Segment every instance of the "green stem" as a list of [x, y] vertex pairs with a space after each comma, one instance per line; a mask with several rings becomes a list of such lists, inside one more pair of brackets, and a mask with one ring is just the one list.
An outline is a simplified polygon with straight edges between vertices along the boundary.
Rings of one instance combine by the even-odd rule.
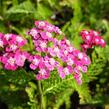
[[38, 81], [38, 85], [40, 98], [40, 109], [45, 109], [44, 97], [43, 94], [41, 85], [41, 81]]

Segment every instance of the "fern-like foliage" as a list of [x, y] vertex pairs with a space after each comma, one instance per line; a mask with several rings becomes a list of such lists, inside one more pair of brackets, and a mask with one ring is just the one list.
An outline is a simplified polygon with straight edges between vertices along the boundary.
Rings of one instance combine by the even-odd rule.
[[55, 71], [51, 73], [51, 77], [49, 79], [45, 80], [42, 81], [43, 91], [43, 93], [46, 97], [47, 95], [47, 98], [51, 98], [53, 99], [48, 99], [49, 103], [50, 103], [51, 100], [53, 104], [54, 101], [54, 107], [59, 108], [61, 104], [62, 105], [65, 102], [67, 108], [71, 107], [70, 106], [70, 99], [71, 93], [72, 95], [74, 91], [77, 91], [79, 94], [79, 96], [82, 104], [83, 102], [87, 103], [85, 102], [90, 102], [91, 98], [89, 89], [87, 84], [85, 83], [84, 82], [81, 86], [77, 84], [73, 77], [73, 75], [70, 75], [65, 78], [66, 79], [61, 79], [57, 73], [56, 71]]

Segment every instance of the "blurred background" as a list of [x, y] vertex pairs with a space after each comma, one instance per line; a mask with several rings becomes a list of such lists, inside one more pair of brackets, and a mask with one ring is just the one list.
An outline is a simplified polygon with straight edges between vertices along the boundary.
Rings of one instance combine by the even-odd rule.
[[[54, 90], [47, 94], [46, 93], [47, 102], [46, 100], [47, 109], [109, 109], [109, 0], [0, 0], [0, 32], [7, 33], [14, 33], [22, 35], [28, 39], [26, 35], [26, 31], [34, 26], [34, 20], [45, 20], [61, 28], [66, 35], [66, 36], [72, 43], [76, 48], [80, 49], [80, 44], [82, 41], [80, 35], [79, 37], [79, 32], [84, 29], [88, 30], [93, 29], [99, 31], [107, 43], [106, 47], [102, 49], [98, 47], [94, 49], [93, 53], [91, 53], [91, 59], [92, 63], [89, 67], [87, 74], [83, 76], [83, 82], [82, 86], [78, 86], [73, 80], [73, 83], [63, 83], [55, 89], [55, 94]], [[39, 109], [34, 107], [31, 107], [33, 98], [29, 94], [34, 92], [34, 90], [26, 90], [25, 87], [35, 87], [30, 82], [28, 86], [27, 83], [31, 81], [34, 83], [33, 76], [29, 73], [28, 75], [25, 71], [21, 71], [13, 72], [0, 70], [0, 109]], [[48, 81], [44, 81], [43, 85], [48, 84]], [[70, 87], [69, 84], [74, 84]], [[50, 86], [52, 83], [50, 81]]]

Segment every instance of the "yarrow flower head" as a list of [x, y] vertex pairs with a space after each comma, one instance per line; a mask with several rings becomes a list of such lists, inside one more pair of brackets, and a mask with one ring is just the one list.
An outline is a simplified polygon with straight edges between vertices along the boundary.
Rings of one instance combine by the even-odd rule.
[[4, 34], [0, 33], [0, 47], [1, 47], [7, 52], [11, 52], [15, 51], [26, 44], [26, 40], [21, 37], [21, 36], [14, 34]]
[[6, 34], [0, 33], [0, 47], [2, 50], [0, 52], [0, 61], [3, 65], [4, 68], [8, 70], [15, 70], [20, 67], [23, 67], [26, 59], [28, 58], [29, 54], [26, 52], [21, 50], [21, 46], [22, 48], [26, 43], [27, 41], [20, 36], [19, 35], [11, 34]]
[[83, 51], [86, 52], [87, 50], [88, 49], [93, 47], [94, 46], [98, 46], [105, 47], [106, 46], [106, 42], [104, 40], [100, 35], [100, 33], [93, 30], [88, 31], [86, 30], [82, 30], [80, 33], [80, 34], [82, 38], [83, 42], [81, 46]]
[[[65, 37], [61, 30], [57, 27], [45, 21], [36, 21], [35, 24], [36, 27], [35, 27], [28, 31], [28, 33], [32, 38], [35, 48], [36, 51], [39, 52], [40, 52], [40, 54], [32, 56], [31, 55], [30, 64], [30, 68], [34, 70], [38, 69], [38, 74], [36, 75], [36, 79], [40, 80], [42, 79], [46, 79], [50, 77], [50, 74], [54, 69], [58, 71], [59, 75], [62, 79], [66, 77], [68, 75], [73, 75], [77, 82], [80, 84], [82, 83], [82, 76], [79, 76], [83, 74], [80, 72], [87, 72], [87, 68], [90, 63], [90, 60], [86, 54], [81, 52], [74, 47]], [[61, 39], [57, 38], [61, 36], [62, 37]], [[44, 54], [44, 56], [41, 55]]]

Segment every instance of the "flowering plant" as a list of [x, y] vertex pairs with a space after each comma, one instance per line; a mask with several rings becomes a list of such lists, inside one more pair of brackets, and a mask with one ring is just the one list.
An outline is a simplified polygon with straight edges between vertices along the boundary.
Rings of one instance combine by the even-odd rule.
[[[35, 24], [36, 27], [33, 28], [28, 31], [28, 36], [29, 34], [32, 38], [32, 42], [33, 40], [35, 54], [31, 54], [26, 51], [23, 51], [22, 48], [27, 42], [27, 40], [22, 38], [21, 36], [13, 34], [4, 34], [0, 33], [0, 45], [1, 49], [0, 54], [0, 61], [5, 69], [10, 70], [15, 70], [21, 67], [25, 66], [26, 59], [30, 64], [29, 66], [31, 70], [36, 70], [36, 78], [37, 80], [46, 79], [50, 77], [50, 72], [54, 70], [55, 69], [57, 70], [59, 75], [62, 79], [66, 77], [65, 76], [70, 74], [73, 75], [77, 82], [80, 84], [82, 83], [82, 73], [80, 72], [87, 72], [87, 68], [90, 63], [90, 60], [86, 53], [87, 49], [92, 47], [96, 45], [99, 45], [103, 47], [106, 45], [105, 41], [100, 37], [98, 32], [91, 30], [89, 32], [85, 30], [84, 30], [79, 34], [81, 35], [84, 42], [83, 42], [82, 46], [83, 52], [80, 51], [75, 48], [66, 38], [62, 32], [59, 28], [45, 21], [36, 21]], [[61, 39], [58, 38], [61, 37]]]
[[[31, 29], [27, 32], [28, 37], [31, 37], [34, 47], [32, 52], [27, 51], [23, 50], [23, 48], [27, 43], [28, 41], [22, 37], [18, 35], [14, 34], [6, 34], [0, 33], [0, 61], [4, 69], [14, 71], [21, 68], [25, 68], [27, 62], [28, 64], [29, 62], [29, 69], [34, 72], [38, 81], [50, 78], [50, 75], [55, 71], [59, 74], [60, 78], [64, 79], [67, 75], [71, 75], [75, 79], [78, 84], [82, 84], [82, 75], [87, 72], [87, 69], [91, 62], [90, 59], [87, 54], [87, 50], [93, 47], [94, 46], [99, 45], [103, 48], [106, 44], [102, 37], [101, 38], [100, 33], [99, 33], [93, 30], [88, 31], [84, 30], [80, 32], [83, 42], [81, 45], [82, 49], [82, 52], [74, 47], [70, 42], [71, 41], [67, 40], [64, 34], [58, 27], [51, 24], [46, 21], [36, 21], [35, 23], [35, 27]], [[41, 86], [41, 84], [38, 85]]]

